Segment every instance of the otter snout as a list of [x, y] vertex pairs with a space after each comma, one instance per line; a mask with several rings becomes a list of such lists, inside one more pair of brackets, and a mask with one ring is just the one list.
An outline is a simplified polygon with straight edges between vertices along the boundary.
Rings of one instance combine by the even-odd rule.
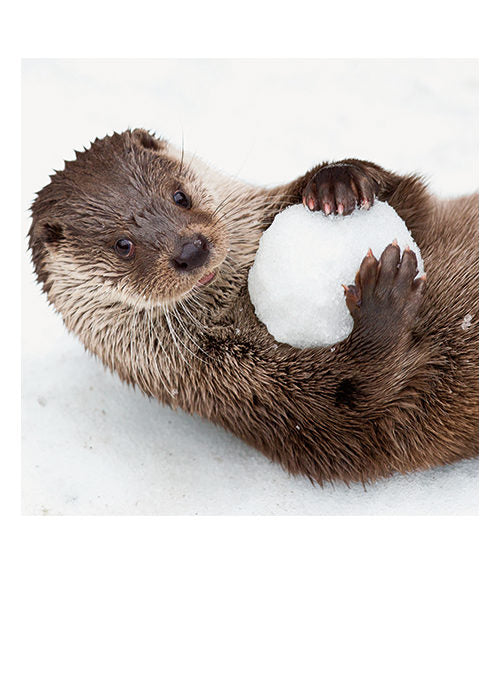
[[203, 266], [206, 262], [209, 256], [210, 248], [208, 240], [201, 234], [197, 234], [182, 244], [178, 253], [172, 257], [173, 266], [180, 271], [189, 271]]

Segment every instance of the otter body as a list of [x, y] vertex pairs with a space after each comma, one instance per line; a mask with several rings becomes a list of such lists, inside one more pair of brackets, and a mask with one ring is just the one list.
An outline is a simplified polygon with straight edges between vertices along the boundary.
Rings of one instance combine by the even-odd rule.
[[[294, 474], [301, 474], [318, 483], [335, 480], [368, 482], [385, 476], [449, 463], [478, 453], [478, 195], [446, 200], [435, 198], [417, 176], [399, 176], [370, 163], [353, 159], [320, 165], [288, 185], [267, 189], [233, 181], [143, 131], [136, 130], [98, 140], [55, 175], [34, 201], [30, 245], [39, 281], [66, 324], [94, 354], [121, 377], [162, 402], [205, 417], [237, 435]], [[346, 279], [346, 302], [355, 322], [351, 336], [331, 348], [298, 349], [275, 341], [256, 317], [247, 292], [247, 278], [262, 233], [281, 209], [296, 203], [339, 216], [349, 215], [356, 206], [370, 207], [376, 197], [389, 203], [403, 219], [423, 253], [427, 278], [417, 277], [415, 254], [390, 244], [378, 260], [368, 250], [355, 281]]]

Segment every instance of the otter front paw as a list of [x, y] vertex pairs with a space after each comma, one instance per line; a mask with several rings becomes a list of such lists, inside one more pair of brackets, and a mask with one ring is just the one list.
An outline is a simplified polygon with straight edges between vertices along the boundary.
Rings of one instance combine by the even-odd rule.
[[354, 285], [344, 286], [346, 302], [354, 321], [354, 326], [368, 331], [372, 338], [397, 338], [403, 332], [412, 328], [421, 305], [426, 285], [426, 278], [425, 274], [415, 279], [418, 272], [416, 254], [407, 247], [401, 258], [399, 245], [395, 241], [386, 247], [378, 262], [370, 249], [362, 262], [356, 277]]
[[374, 179], [367, 174], [360, 165], [339, 163], [321, 168], [310, 180], [304, 190], [302, 197], [304, 205], [313, 211], [322, 210], [327, 216], [331, 213], [347, 216], [352, 213], [357, 205], [367, 209], [371, 207], [378, 192], [378, 186]]

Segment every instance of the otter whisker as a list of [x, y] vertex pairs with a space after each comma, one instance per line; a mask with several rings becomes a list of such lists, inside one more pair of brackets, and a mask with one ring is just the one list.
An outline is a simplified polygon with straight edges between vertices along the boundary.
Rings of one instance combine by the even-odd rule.
[[[178, 312], [176, 309], [172, 309], [177, 320], [183, 331], [187, 337], [193, 344], [199, 350], [206, 355], [207, 355], [206, 351], [199, 345], [184, 325]], [[196, 357], [202, 362], [206, 363], [206, 361], [195, 353], [191, 353]], [[192, 351], [186, 346], [186, 347], [190, 353]]]
[[198, 295], [199, 295], [199, 291], [197, 290], [191, 290], [191, 293], [187, 301], [191, 301], [203, 314], [206, 314], [207, 310], [201, 302]]
[[193, 152], [188, 168], [188, 170], [191, 170], [191, 167], [193, 162], [197, 155], [197, 152]]
[[130, 338], [130, 352], [131, 358], [132, 372], [138, 379], [140, 372], [137, 368], [138, 365], [140, 368], [140, 363], [141, 362], [137, 363], [138, 358], [137, 353], [137, 318], [139, 314], [137, 307], [138, 302], [137, 301], [133, 308], [132, 323]]
[[[157, 340], [159, 345], [163, 351], [164, 357], [167, 361], [167, 365], [169, 372], [173, 369], [173, 366], [168, 352], [165, 348], [162, 342], [160, 335], [156, 333], [155, 324], [151, 320], [154, 335]], [[159, 352], [158, 347], [154, 357], [155, 361], [155, 364], [159, 377], [165, 378], [167, 381], [170, 380], [170, 373], [168, 377], [165, 377], [165, 372], [161, 372], [161, 367], [158, 363], [158, 356]], [[173, 397], [176, 392], [172, 391], [166, 383], [165, 381], [162, 381], [162, 387], [166, 389], [169, 394]]]
[[[247, 212], [250, 207], [252, 208], [256, 206], [260, 198], [253, 198], [246, 200], [241, 200], [235, 203], [233, 207], [225, 212], [222, 207], [217, 210], [213, 214], [223, 212], [215, 221], [214, 225], [218, 224], [224, 219], [235, 222], [236, 220], [243, 220], [248, 228]], [[275, 202], [274, 196], [272, 196], [267, 200], [263, 200], [263, 204], [267, 204], [269, 207], [269, 214], [277, 214], [273, 206]], [[293, 197], [288, 202], [280, 197], [277, 201], [283, 204], [297, 204], [297, 199]], [[264, 222], [265, 220], [266, 209], [264, 209], [260, 221]], [[231, 219], [231, 216], [229, 216], [235, 212], [239, 215]], [[230, 199], [227, 204], [234, 203]], [[248, 235], [247, 229], [245, 229], [245, 234]]]
[[215, 209], [213, 212], [213, 216], [214, 216], [218, 213], [225, 203], [227, 201], [240, 189], [241, 189], [241, 186], [236, 185], [234, 188], [230, 189], [229, 193], [228, 193]]
[[[241, 208], [242, 205], [246, 203], [257, 205], [273, 204], [277, 202], [280, 204], [291, 203], [298, 203], [299, 201], [297, 197], [293, 196], [284, 196], [265, 193], [256, 195], [252, 193], [247, 196], [243, 193], [238, 197], [236, 203], [234, 200], [226, 203], [234, 203], [236, 207]], [[223, 201], [219, 205], [214, 212], [214, 214], [218, 213], [222, 208], [222, 205], [239, 189], [235, 189], [230, 191], [229, 195], [225, 197]], [[242, 212], [243, 216], [246, 212]]]
[[[190, 335], [185, 328], [180, 319], [176, 308], [172, 306], [171, 310], [175, 318], [188, 338], [198, 348], [203, 351]], [[197, 357], [200, 361], [205, 362], [203, 359], [198, 357], [196, 353], [195, 353], [183, 342], [182, 337], [178, 334], [177, 338], [186, 349], [193, 357]]]
[[[156, 371], [159, 377], [164, 377], [163, 385], [166, 390], [172, 397], [175, 396], [175, 392], [171, 390], [167, 384], [170, 380], [170, 376], [174, 368], [171, 359], [171, 355], [164, 346], [161, 339], [161, 335], [157, 331], [158, 325], [158, 317], [154, 320], [153, 315], [154, 307], [148, 306], [145, 311], [147, 315], [150, 342], [148, 355], [153, 358]], [[164, 354], [162, 359], [166, 362], [168, 370], [167, 377], [159, 364], [158, 359], [160, 347]], [[143, 289], [142, 296], [148, 298], [148, 294], [150, 294], [154, 286], [154, 280], [151, 280], [149, 284]], [[154, 338], [157, 342], [155, 349]]]
[[[281, 195], [268, 193], [267, 192], [257, 194], [245, 191], [241, 192], [241, 186], [234, 186], [214, 210], [213, 214], [214, 216], [223, 209], [224, 204], [234, 203], [236, 207], [240, 208], [245, 204], [258, 204], [273, 203], [276, 201], [282, 204], [287, 202], [294, 203], [298, 203], [298, 198], [294, 196]], [[241, 193], [236, 199], [236, 201], [232, 199], [233, 195], [239, 192]]]
[[[244, 218], [247, 216], [247, 212], [241, 207], [246, 204], [255, 207], [257, 205], [263, 208], [262, 214], [266, 213], [265, 205], [269, 205], [269, 208], [277, 202], [280, 204], [297, 204], [298, 202], [296, 197], [285, 198], [272, 195], [267, 197], [252, 197], [245, 201], [239, 201], [234, 204], [233, 209], [228, 211], [238, 211], [239, 217]], [[229, 212], [225, 212], [226, 217]]]
[[[152, 309], [149, 309], [150, 333], [151, 331], [157, 341], [157, 345], [154, 353], [152, 353], [154, 360], [156, 371], [159, 377], [164, 377], [167, 381], [170, 380], [170, 372], [172, 369], [172, 365], [169, 354], [163, 345], [160, 335], [156, 333], [156, 325], [153, 320], [152, 313]], [[163, 358], [166, 362], [169, 372], [169, 376], [165, 377], [165, 372], [161, 370], [161, 366], [158, 362], [159, 348], [163, 350], [164, 355]], [[171, 396], [174, 397], [176, 393], [168, 387], [166, 381], [163, 381], [162, 385]]]
[[181, 178], [183, 173], [184, 150], [184, 132], [182, 128], [182, 138], [181, 157], [179, 171], [179, 178]]
[[168, 325], [172, 339], [177, 350], [181, 358], [186, 365], [191, 369], [193, 369], [183, 352], [181, 351], [175, 331], [173, 327], [172, 321], [170, 317], [169, 311], [167, 307], [163, 307], [164, 311], [164, 315]]
[[206, 331], [206, 327], [193, 315], [189, 309], [187, 304], [187, 300], [179, 300], [179, 302], [178, 302], [180, 306], [193, 323], [199, 327], [202, 331]]

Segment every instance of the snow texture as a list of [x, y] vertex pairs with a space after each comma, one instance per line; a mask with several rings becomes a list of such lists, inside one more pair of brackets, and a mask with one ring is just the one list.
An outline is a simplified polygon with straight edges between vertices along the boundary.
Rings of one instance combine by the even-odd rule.
[[377, 201], [370, 210], [357, 208], [350, 216], [325, 215], [321, 212], [311, 212], [301, 204], [289, 207], [276, 216], [272, 224], [263, 234], [256, 257], [248, 277], [248, 289], [257, 315], [277, 341], [301, 348], [332, 345], [346, 338], [352, 330], [352, 318], [346, 306], [342, 284], [352, 284], [361, 262], [370, 247], [378, 259], [386, 246], [396, 239], [402, 251], [407, 245], [416, 253], [419, 275], [425, 271], [420, 251], [403, 221], [388, 203]]
[[[438, 195], [456, 196], [477, 188], [477, 64], [468, 60], [313, 60], [27, 60], [23, 72], [23, 249], [30, 223], [28, 208], [36, 191], [48, 183], [50, 172], [96, 136], [136, 126], [150, 128], [225, 171], [246, 180], [269, 185], [289, 181], [319, 162], [358, 156], [398, 172], [423, 172]], [[174, 411], [142, 396], [105, 370], [67, 331], [36, 285], [27, 253], [23, 261], [23, 513], [37, 515], [469, 515], [478, 513], [478, 462], [472, 460], [367, 485], [313, 487], [306, 479], [289, 477], [281, 468], [227, 432], [201, 418]]]

